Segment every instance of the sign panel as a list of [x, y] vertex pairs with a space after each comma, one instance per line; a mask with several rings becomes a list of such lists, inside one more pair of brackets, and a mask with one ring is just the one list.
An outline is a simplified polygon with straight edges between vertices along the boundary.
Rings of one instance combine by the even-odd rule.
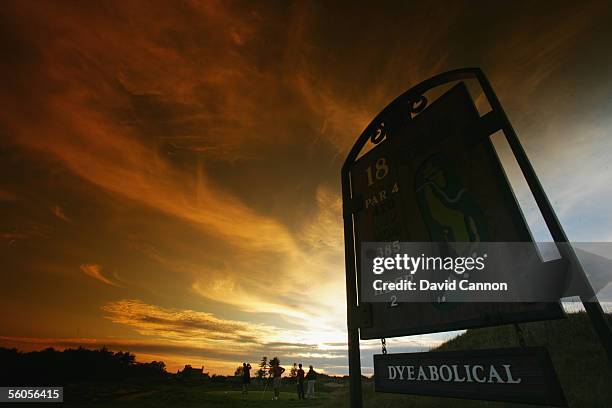
[[557, 406], [568, 406], [546, 349], [541, 347], [522, 348], [415, 353], [388, 354], [374, 355], [375, 392], [383, 392], [461, 398]]
[[[357, 269], [357, 286], [361, 291], [361, 242], [389, 242], [390, 250], [398, 242], [470, 242], [476, 245], [480, 242], [529, 242], [533, 240], [488, 136], [479, 127], [481, 119], [464, 83], [460, 82], [412, 119], [398, 120], [390, 116], [387, 123], [381, 122], [377, 133], [387, 136], [377, 146], [353, 163], [350, 169]], [[435, 302], [429, 303], [370, 303], [372, 326], [359, 328], [362, 339], [408, 335], [535, 320], [559, 318], [565, 316], [559, 303], [477, 303]]]

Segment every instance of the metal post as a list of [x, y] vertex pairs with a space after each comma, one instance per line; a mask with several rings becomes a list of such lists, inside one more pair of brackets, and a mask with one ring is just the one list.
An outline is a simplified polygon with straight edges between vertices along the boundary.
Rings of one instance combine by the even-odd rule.
[[[554, 241], [558, 243], [568, 243], [569, 241], [539, 180], [520, 142], [487, 78], [481, 70], [477, 70], [477, 77], [484, 92], [493, 110], [497, 112], [502, 122], [505, 136], [509, 144], [534, 197]], [[572, 247], [568, 244], [557, 247], [562, 256], [582, 275], [588, 295], [582, 295], [580, 298], [607, 355], [610, 367], [612, 364], [612, 329], [600, 304], [597, 299], [593, 290]]]
[[359, 331], [353, 314], [357, 306], [357, 287], [355, 261], [355, 256], [353, 225], [353, 217], [351, 209], [351, 202], [350, 183], [348, 170], [343, 166], [342, 173], [343, 209], [344, 229], [345, 255], [346, 279], [347, 317], [348, 341], [349, 375], [350, 408], [362, 408], [361, 366], [360, 358]]

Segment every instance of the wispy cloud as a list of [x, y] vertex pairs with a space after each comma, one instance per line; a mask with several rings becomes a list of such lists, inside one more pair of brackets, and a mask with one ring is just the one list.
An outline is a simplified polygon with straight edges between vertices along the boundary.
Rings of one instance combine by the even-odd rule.
[[199, 339], [203, 342], [225, 341], [236, 344], [241, 343], [258, 343], [259, 341], [253, 333], [272, 330], [268, 327], [237, 321], [219, 319], [210, 313], [191, 310], [183, 310], [169, 309], [147, 304], [138, 300], [123, 300], [112, 302], [102, 307], [108, 319], [115, 323], [128, 325], [144, 335], [170, 338], [176, 340], [190, 340]]
[[64, 212], [62, 208], [58, 205], [54, 205], [56, 206], [51, 207], [51, 212], [58, 218], [66, 222], [72, 222]]
[[219, 318], [211, 313], [184, 309], [170, 309], [148, 304], [138, 300], [122, 300], [109, 303], [102, 308], [108, 319], [115, 323], [125, 325], [132, 328], [138, 333], [151, 339], [165, 339], [166, 346], [190, 354], [195, 353], [205, 355], [208, 359], [215, 360], [233, 358], [238, 362], [247, 358], [256, 359], [264, 355], [277, 355], [283, 359], [316, 359], [321, 365], [333, 360], [335, 364], [345, 364], [345, 349], [341, 347], [331, 347], [320, 343], [322, 333], [315, 328], [306, 326], [302, 329], [291, 329], [265, 324]]
[[80, 267], [81, 272], [88, 276], [93, 278], [105, 284], [112, 286], [118, 287], [122, 287], [124, 286], [108, 277], [103, 273], [103, 269], [101, 265], [95, 264], [81, 264]]

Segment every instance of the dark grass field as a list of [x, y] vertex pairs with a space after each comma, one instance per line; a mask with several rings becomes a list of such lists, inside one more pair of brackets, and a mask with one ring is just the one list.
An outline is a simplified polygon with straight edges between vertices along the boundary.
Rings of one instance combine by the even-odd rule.
[[272, 390], [254, 383], [247, 395], [243, 394], [238, 386], [231, 384], [221, 385], [199, 384], [201, 385], [174, 383], [176, 384], [160, 383], [156, 385], [142, 385], [130, 388], [118, 386], [114, 389], [97, 384], [82, 385], [80, 390], [72, 389], [73, 395], [72, 402], [67, 400], [62, 406], [69, 407], [147, 407], [223, 407], [227, 408], [240, 407], [322, 407], [326, 406], [339, 395], [341, 400], [345, 394], [340, 390], [344, 387], [333, 389], [320, 385], [317, 390], [315, 399], [305, 400], [298, 400], [294, 386], [288, 385], [283, 386], [278, 400], [272, 401], [273, 394]]

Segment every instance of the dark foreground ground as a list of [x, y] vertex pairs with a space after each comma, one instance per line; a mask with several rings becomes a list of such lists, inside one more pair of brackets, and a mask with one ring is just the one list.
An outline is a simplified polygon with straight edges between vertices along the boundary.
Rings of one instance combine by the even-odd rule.
[[[226, 408], [241, 407], [348, 407], [348, 383], [341, 379], [332, 379], [318, 382], [316, 388], [316, 399], [301, 401], [297, 399], [294, 385], [284, 384], [279, 401], [272, 401], [272, 391], [256, 381], [251, 385], [251, 390], [247, 396], [241, 394], [239, 382], [231, 381], [220, 383], [209, 380], [185, 382], [173, 377], [165, 379], [150, 381], [126, 381], [119, 383], [87, 383], [67, 385], [65, 389], [65, 403], [57, 406], [68, 407], [149, 407], [153, 408], [206, 407], [222, 407]], [[521, 325], [528, 345], [547, 346], [570, 407], [612, 407], [612, 371], [609, 366], [604, 352], [596, 338], [584, 313], [569, 315], [566, 319], [525, 324]], [[525, 405], [426, 397], [374, 393], [372, 379], [364, 380], [364, 406], [382, 408], [439, 407], [484, 407], [491, 408], [514, 407], [528, 407]], [[517, 346], [517, 338], [513, 326], [503, 326], [491, 328], [471, 330], [441, 346], [438, 350], [462, 350]], [[14, 404], [21, 407], [32, 406], [34, 404]], [[54, 405], [43, 404], [49, 408]]]
[[[254, 386], [246, 396], [236, 387], [228, 386], [197, 386], [163, 385], [152, 389], [144, 388], [138, 391], [120, 396], [110, 401], [89, 404], [90, 407], [149, 407], [153, 408], [162, 407], [222, 407], [226, 408], [241, 407], [277, 407], [281, 408], [288, 407], [312, 407], [335, 406], [337, 404], [328, 404], [337, 396], [335, 392], [328, 390], [317, 393], [316, 399], [299, 401], [293, 387], [284, 387], [278, 400], [272, 401], [272, 392], [269, 388], [264, 391], [262, 387]], [[65, 406], [82, 406], [78, 403], [73, 404], [65, 404]]]

